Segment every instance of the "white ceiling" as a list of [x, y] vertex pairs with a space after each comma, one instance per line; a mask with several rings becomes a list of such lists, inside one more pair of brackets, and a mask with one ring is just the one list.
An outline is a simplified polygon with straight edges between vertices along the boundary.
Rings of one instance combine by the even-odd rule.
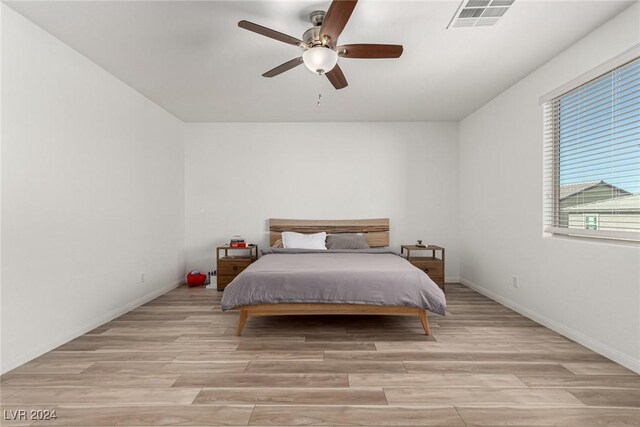
[[[517, 0], [495, 27], [446, 28], [460, 1], [371, 1], [361, 0], [340, 38], [341, 43], [387, 43], [404, 45], [404, 54], [398, 60], [375, 60], [341, 59], [340, 64], [350, 85], [337, 92], [324, 77], [315, 75], [302, 66], [270, 79], [260, 77], [262, 73], [301, 54], [301, 49], [237, 28], [237, 21], [246, 19], [299, 38], [310, 25], [307, 17], [312, 10], [329, 8], [329, 1], [7, 1], [8, 5], [101, 66], [176, 116], [188, 122], [237, 121], [453, 121], [463, 118], [591, 31], [631, 5], [634, 1], [559, 1]], [[319, 93], [323, 98], [319, 108], [317, 102]]]

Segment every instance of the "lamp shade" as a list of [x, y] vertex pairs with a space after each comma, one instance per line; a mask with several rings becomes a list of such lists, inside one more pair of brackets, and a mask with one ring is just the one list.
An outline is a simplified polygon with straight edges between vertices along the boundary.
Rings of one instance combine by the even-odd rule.
[[337, 52], [330, 48], [322, 46], [317, 46], [306, 50], [303, 54], [303, 61], [306, 67], [313, 72], [319, 74], [323, 74], [333, 69], [338, 61], [338, 56]]

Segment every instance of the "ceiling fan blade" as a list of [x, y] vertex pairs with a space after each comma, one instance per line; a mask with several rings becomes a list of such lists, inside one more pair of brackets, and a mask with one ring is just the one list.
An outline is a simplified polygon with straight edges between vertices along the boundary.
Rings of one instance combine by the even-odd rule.
[[[357, 3], [357, 0], [333, 0], [324, 18], [320, 31], [320, 40], [322, 40], [324, 44], [335, 46], [339, 36], [343, 30], [347, 23]], [[327, 42], [323, 41], [326, 36], [329, 40]]]
[[350, 44], [340, 46], [336, 49], [340, 56], [347, 58], [360, 58], [365, 59], [388, 58], [397, 58], [401, 56], [403, 52], [403, 45], [371, 44]]
[[282, 64], [262, 74], [263, 77], [274, 77], [299, 65], [303, 63], [302, 56], [297, 58], [293, 59]]
[[336, 64], [334, 68], [330, 71], [325, 74], [329, 80], [336, 89], [341, 89], [349, 85], [340, 67]]
[[256, 33], [279, 41], [289, 44], [297, 46], [302, 46], [303, 44], [302, 40], [296, 38], [274, 30], [268, 28], [245, 20], [237, 22], [239, 27]]

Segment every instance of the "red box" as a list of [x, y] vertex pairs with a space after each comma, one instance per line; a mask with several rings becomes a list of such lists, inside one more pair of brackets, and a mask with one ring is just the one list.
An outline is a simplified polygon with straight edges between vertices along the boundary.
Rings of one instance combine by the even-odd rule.
[[195, 287], [204, 285], [205, 282], [207, 278], [207, 275], [200, 273], [201, 274], [196, 274], [188, 273], [187, 278], [187, 286], [190, 287]]
[[230, 242], [230, 247], [235, 248], [246, 248], [246, 242], [232, 242], [231, 244]]

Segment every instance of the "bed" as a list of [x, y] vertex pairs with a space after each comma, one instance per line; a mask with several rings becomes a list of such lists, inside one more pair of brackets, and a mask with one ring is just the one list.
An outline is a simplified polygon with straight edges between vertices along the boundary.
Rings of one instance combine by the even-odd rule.
[[348, 233], [362, 233], [371, 249], [349, 250], [326, 250], [273, 248], [263, 251], [263, 256], [240, 273], [225, 289], [222, 301], [222, 310], [236, 310], [241, 313], [236, 334], [240, 336], [248, 317], [287, 315], [379, 315], [412, 316], [419, 318], [426, 335], [430, 334], [426, 310], [443, 315], [447, 306], [444, 294], [436, 284], [423, 272], [398, 255], [383, 248], [389, 245], [389, 219], [383, 219], [328, 221], [270, 219], [270, 245], [274, 245], [284, 231], [311, 233], [322, 231], [333, 234]]

